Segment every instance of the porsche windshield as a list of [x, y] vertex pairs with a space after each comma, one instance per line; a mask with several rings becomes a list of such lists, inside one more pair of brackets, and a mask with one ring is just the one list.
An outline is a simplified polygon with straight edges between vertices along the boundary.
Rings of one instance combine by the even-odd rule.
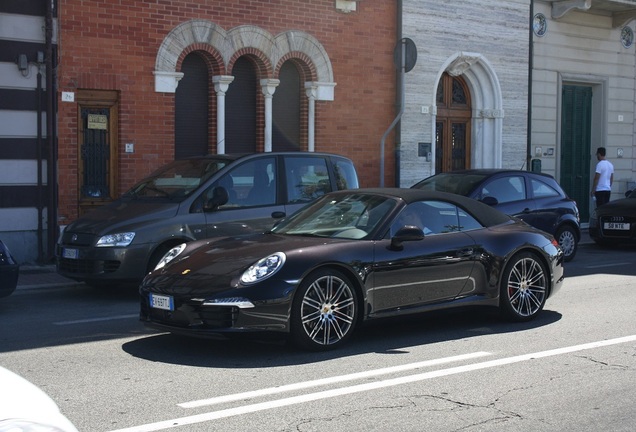
[[166, 165], [138, 183], [127, 192], [124, 196], [131, 197], [166, 197], [172, 199], [181, 199], [186, 197], [190, 194], [214, 174], [232, 161], [225, 159], [215, 159], [203, 158], [201, 159], [192, 159], [178, 160]]
[[364, 239], [377, 227], [384, 222], [397, 203], [396, 199], [381, 196], [360, 194], [326, 196], [275, 227], [272, 231], [280, 234], [343, 238], [350, 239]]

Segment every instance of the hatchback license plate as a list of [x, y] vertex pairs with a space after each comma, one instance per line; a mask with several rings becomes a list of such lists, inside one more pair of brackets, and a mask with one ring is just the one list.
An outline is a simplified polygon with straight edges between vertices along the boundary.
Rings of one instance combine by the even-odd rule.
[[64, 248], [62, 252], [62, 253], [63, 258], [72, 259], [78, 259], [79, 257], [79, 250], [77, 249], [68, 248]]
[[605, 224], [604, 222], [604, 229], [609, 230], [628, 230], [630, 229], [630, 225], [631, 224], [627, 223], [606, 222]]
[[174, 310], [174, 302], [173, 297], [169, 296], [155, 295], [157, 294], [149, 294], [150, 305], [152, 308], [165, 310], [172, 311]]

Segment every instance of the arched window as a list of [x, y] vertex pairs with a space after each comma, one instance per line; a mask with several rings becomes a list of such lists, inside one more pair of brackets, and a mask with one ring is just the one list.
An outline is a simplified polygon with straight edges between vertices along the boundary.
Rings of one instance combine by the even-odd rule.
[[181, 70], [184, 74], [176, 90], [175, 99], [175, 159], [204, 155], [208, 153], [209, 135], [209, 100], [210, 93], [209, 84], [210, 80], [207, 65], [201, 56], [195, 53], [191, 53], [184, 58]]
[[279, 77], [280, 83], [275, 92], [272, 105], [273, 111], [272, 146], [273, 151], [296, 151], [300, 150], [301, 144], [300, 122], [301, 104], [301, 78], [298, 70], [292, 61], [287, 61], [282, 66], [279, 73]]
[[252, 153], [256, 151], [256, 131], [257, 91], [258, 85], [256, 71], [252, 62], [247, 57], [240, 57], [235, 63], [232, 69], [233, 81], [226, 94], [226, 121], [225, 148], [227, 153]]

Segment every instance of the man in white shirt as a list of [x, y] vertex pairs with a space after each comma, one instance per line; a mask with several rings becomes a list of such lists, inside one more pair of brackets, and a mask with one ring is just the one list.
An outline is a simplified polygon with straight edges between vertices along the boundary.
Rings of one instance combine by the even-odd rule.
[[596, 197], [596, 207], [598, 207], [610, 201], [611, 189], [613, 181], [614, 168], [611, 162], [605, 159], [606, 153], [606, 149], [600, 146], [597, 150], [596, 155], [598, 162], [596, 166], [595, 174], [590, 195]]

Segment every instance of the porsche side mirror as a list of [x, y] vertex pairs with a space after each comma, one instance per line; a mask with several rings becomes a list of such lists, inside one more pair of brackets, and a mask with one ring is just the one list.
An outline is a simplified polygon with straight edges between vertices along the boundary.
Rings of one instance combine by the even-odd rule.
[[422, 229], [416, 226], [411, 225], [407, 225], [402, 228], [398, 230], [396, 234], [391, 238], [391, 249], [401, 250], [403, 247], [402, 243], [406, 241], [418, 241], [424, 239], [424, 233]]

